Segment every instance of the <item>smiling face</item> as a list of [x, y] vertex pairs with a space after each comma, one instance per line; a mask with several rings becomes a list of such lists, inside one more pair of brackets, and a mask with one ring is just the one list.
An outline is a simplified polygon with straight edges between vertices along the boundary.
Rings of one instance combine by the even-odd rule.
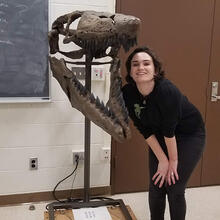
[[153, 61], [151, 56], [145, 52], [139, 52], [134, 55], [131, 61], [131, 66], [130, 75], [136, 83], [150, 82], [150, 81], [154, 80], [155, 73], [155, 69]]

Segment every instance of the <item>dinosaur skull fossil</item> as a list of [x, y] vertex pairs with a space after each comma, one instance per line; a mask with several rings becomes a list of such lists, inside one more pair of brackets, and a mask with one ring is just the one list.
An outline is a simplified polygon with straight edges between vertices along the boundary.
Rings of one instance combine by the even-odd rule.
[[[136, 44], [137, 38], [137, 33], [140, 25], [140, 21], [138, 18], [121, 14], [113, 14], [104, 12], [86, 11], [74, 11], [74, 12], [64, 15], [56, 19], [52, 25], [52, 29], [48, 35], [51, 54], [59, 53], [71, 59], [79, 59], [83, 57], [83, 55], [89, 55], [92, 61], [93, 58], [100, 58], [108, 56], [112, 58], [110, 70], [111, 76], [110, 97], [106, 105], [97, 98], [84, 87], [77, 79], [73, 72], [66, 65], [67, 61], [63, 59], [58, 60], [56, 57], [50, 57], [51, 70], [52, 70], [54, 76], [60, 84], [70, 101], [72, 106], [81, 112], [90, 120], [103, 129], [115, 139], [120, 142], [130, 137], [130, 131], [128, 123], [128, 114], [121, 92], [121, 77], [119, 69], [120, 67], [120, 61], [118, 57], [118, 52], [121, 46], [127, 51]], [[72, 42], [82, 48], [78, 50], [69, 52], [61, 51], [59, 45], [59, 35], [64, 35], [63, 43], [66, 44]], [[71, 29], [70, 26], [76, 19], [79, 19], [78, 25], [76, 29]], [[111, 48], [109, 52], [106, 51], [109, 47]]]

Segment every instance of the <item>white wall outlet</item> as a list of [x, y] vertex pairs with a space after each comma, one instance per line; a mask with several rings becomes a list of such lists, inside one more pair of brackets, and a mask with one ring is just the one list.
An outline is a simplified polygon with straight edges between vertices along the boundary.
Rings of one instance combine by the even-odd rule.
[[105, 79], [105, 75], [104, 68], [100, 67], [94, 67], [92, 68], [91, 79], [94, 81], [104, 81]]
[[29, 169], [32, 170], [37, 170], [38, 168], [38, 159], [36, 156], [35, 158], [33, 157], [31, 158], [29, 158]]
[[110, 149], [111, 148], [103, 147], [101, 153], [101, 160], [104, 161], [110, 161], [111, 156]]
[[79, 159], [79, 163], [83, 161], [84, 161], [84, 150], [72, 150], [73, 160], [73, 164], [76, 164], [77, 158]]

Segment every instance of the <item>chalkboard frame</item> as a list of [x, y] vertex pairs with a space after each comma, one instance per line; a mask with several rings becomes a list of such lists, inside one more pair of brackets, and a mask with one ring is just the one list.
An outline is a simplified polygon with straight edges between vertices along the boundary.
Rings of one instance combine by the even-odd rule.
[[[49, 28], [49, 4], [48, 0], [23, 0], [18, 2], [17, 0], [1, 0], [0, 10], [1, 14], [0, 28], [1, 32], [0, 41], [0, 48], [3, 48], [2, 52], [3, 56], [0, 57], [0, 81], [0, 103], [10, 103], [43, 102], [51, 102], [51, 76], [48, 59], [49, 49], [47, 35]], [[10, 10], [14, 10], [15, 14], [14, 15], [14, 20], [7, 20], [7, 13], [8, 17], [12, 14]], [[7, 44], [12, 42], [14, 46], [14, 51], [8, 49]], [[19, 46], [21, 41], [26, 48]], [[18, 65], [11, 65], [16, 63]], [[16, 51], [17, 47], [19, 52]], [[19, 75], [18, 80], [16, 77]], [[4, 48], [4, 44], [7, 46]], [[24, 56], [20, 56], [21, 53]], [[19, 71], [20, 69], [25, 71]], [[2, 65], [2, 71], [1, 68], [1, 63]], [[21, 60], [19, 64], [19, 59]]]

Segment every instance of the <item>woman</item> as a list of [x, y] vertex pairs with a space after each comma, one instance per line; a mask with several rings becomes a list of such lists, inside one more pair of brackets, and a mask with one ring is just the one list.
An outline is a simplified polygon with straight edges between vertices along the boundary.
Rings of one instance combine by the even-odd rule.
[[138, 130], [144, 137], [149, 147], [149, 165], [150, 175], [149, 198], [149, 203], [151, 215], [151, 220], [163, 220], [164, 218], [166, 195], [168, 196], [169, 207], [171, 220], [185, 220], [186, 204], [184, 195], [187, 182], [191, 174], [202, 154], [205, 144], [205, 130], [203, 121], [200, 113], [177, 88], [174, 84], [164, 77], [164, 72], [159, 61], [152, 51], [146, 47], [141, 47], [135, 49], [129, 56], [126, 63], [127, 73], [126, 80], [128, 83], [122, 89], [124, 100], [130, 116]]

